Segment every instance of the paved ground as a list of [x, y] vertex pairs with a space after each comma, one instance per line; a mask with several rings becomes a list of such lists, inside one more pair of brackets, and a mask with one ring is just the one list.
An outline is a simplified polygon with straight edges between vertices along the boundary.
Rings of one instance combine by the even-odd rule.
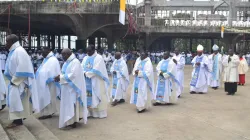
[[[87, 125], [82, 124], [77, 128], [73, 130], [67, 130], [67, 131], [58, 129], [58, 117], [55, 117], [49, 120], [41, 121], [47, 127], [61, 140], [89, 139], [90, 140], [164, 140], [162, 139], [173, 140], [237, 140], [250, 139], [250, 86], [248, 81], [246, 86], [239, 87], [238, 92], [235, 96], [229, 96], [223, 91], [223, 87], [216, 91], [209, 89], [208, 93], [204, 95], [189, 95], [189, 86], [191, 67], [187, 65], [185, 72], [185, 91], [181, 98], [176, 105], [155, 107], [151, 108], [149, 111], [142, 114], [137, 113], [134, 105], [127, 103], [113, 107], [109, 107], [108, 112], [108, 118], [104, 119], [89, 119]], [[250, 74], [248, 74], [246, 79], [250, 79]]]

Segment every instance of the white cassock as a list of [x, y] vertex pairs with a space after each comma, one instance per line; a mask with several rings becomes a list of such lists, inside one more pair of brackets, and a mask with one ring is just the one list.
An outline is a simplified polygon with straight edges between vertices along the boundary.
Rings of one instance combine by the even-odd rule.
[[76, 122], [79, 122], [81, 118], [82, 120], [83, 118], [85, 125], [87, 122], [87, 116], [88, 112], [87, 108], [86, 89], [86, 87], [81, 65], [79, 60], [77, 59], [76, 58], [74, 54], [72, 54], [67, 60], [64, 64], [62, 68], [62, 73], [60, 76], [61, 89], [61, 93], [60, 100], [61, 98], [60, 106], [59, 127], [60, 128], [71, 125]]
[[5, 70], [6, 56], [4, 53], [0, 55], [1, 61], [1, 70]]
[[[135, 77], [132, 89], [130, 101], [131, 104], [135, 104], [138, 110], [140, 111], [144, 109], [149, 109], [151, 106], [151, 102], [153, 98], [154, 90], [154, 76], [152, 63], [149, 57], [148, 57], [143, 60], [142, 61], [140, 57], [136, 60], [133, 71], [133, 74]], [[138, 76], [135, 76], [135, 71], [139, 69]]]
[[[225, 83], [225, 91], [229, 93], [234, 94], [236, 91], [237, 93], [237, 84], [239, 81], [238, 64], [239, 66], [240, 61], [238, 56], [236, 55], [231, 56], [227, 55], [223, 61], [222, 63], [224, 68], [224, 76], [223, 80]], [[228, 63], [230, 57], [231, 59], [230, 63], [229, 61]]]
[[172, 58], [175, 59], [177, 61], [176, 70], [176, 78], [179, 82], [181, 85], [182, 86], [176, 86], [178, 87], [177, 90], [177, 97], [182, 94], [183, 90], [184, 80], [184, 72], [185, 62], [186, 64], [185, 59], [185, 57], [183, 55], [179, 54], [177, 57], [176, 55]]
[[92, 116], [96, 118], [103, 118], [107, 117], [107, 106], [110, 98], [109, 97], [108, 93], [109, 81], [106, 67], [104, 62], [103, 57], [96, 52], [91, 56], [85, 56], [82, 62], [83, 71], [85, 75], [86, 84], [87, 96], [87, 104], [89, 112], [88, 116]]
[[[156, 68], [158, 77], [158, 81], [157, 82], [154, 96], [154, 100], [159, 103], [164, 103], [162, 104], [169, 103], [176, 103], [178, 98], [178, 93], [177, 91], [179, 88], [182, 89], [182, 85], [179, 82], [176, 77], [177, 70], [176, 65], [170, 57], [169, 59], [163, 60], [161, 60], [158, 64]], [[162, 71], [163, 75], [159, 75]]]
[[[206, 93], [207, 91], [208, 83], [207, 85], [208, 79], [207, 81], [209, 71], [208, 70], [208, 66], [209, 62], [207, 56], [206, 57], [203, 53], [201, 56], [195, 56], [191, 63], [192, 63], [194, 68], [192, 72], [192, 76], [190, 84], [190, 90], [196, 92], [201, 92]], [[200, 66], [198, 66], [194, 65], [198, 62], [200, 62]]]
[[0, 109], [2, 109], [2, 105], [6, 104], [5, 103], [5, 99], [4, 96], [7, 92], [6, 84], [3, 76], [2, 71], [0, 71]]
[[9, 119], [12, 120], [27, 118], [32, 112], [32, 110], [31, 103], [33, 107], [33, 111], [36, 113], [40, 112], [39, 107], [38, 100], [38, 96], [35, 78], [34, 71], [31, 60], [29, 56], [23, 47], [20, 46], [19, 42], [16, 42], [11, 46], [9, 55], [8, 56], [5, 70], [4, 75], [15, 85], [9, 85], [8, 90], [6, 103], [9, 108]]
[[[223, 58], [223, 63], [222, 61], [224, 68], [224, 76], [223, 81], [226, 82], [237, 82], [239, 81], [238, 66], [240, 62], [239, 57], [236, 55], [231, 56], [227, 55], [225, 58], [224, 60]], [[228, 62], [230, 56], [231, 59], [231, 60], [232, 61]]]
[[[122, 58], [121, 57], [118, 61], [116, 58], [111, 67], [111, 72], [113, 77], [113, 81], [112, 85], [111, 94], [110, 94], [113, 101], [116, 100], [125, 99], [126, 97], [126, 92], [129, 85], [129, 77], [127, 65], [124, 59]], [[114, 70], [116, 73], [117, 74], [113, 74]]]
[[57, 59], [54, 55], [53, 52], [50, 52], [44, 60], [36, 72], [36, 80], [39, 96], [39, 106], [41, 111], [41, 115], [44, 116], [51, 115], [57, 112], [56, 99], [58, 95], [59, 97], [60, 91], [60, 85], [58, 82], [54, 82], [54, 77], [58, 76], [61, 73], [59, 61]]
[[208, 85], [212, 87], [220, 87], [221, 78], [222, 70], [222, 55], [219, 53], [215, 54], [217, 55], [213, 54], [212, 54], [208, 56], [209, 64], [208, 68], [209, 70], [208, 81]]

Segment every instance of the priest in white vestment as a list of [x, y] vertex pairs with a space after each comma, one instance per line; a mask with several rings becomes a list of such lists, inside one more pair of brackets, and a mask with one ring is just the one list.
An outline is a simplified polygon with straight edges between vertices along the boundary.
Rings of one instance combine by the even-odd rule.
[[215, 90], [219, 88], [217, 87], [221, 87], [220, 86], [222, 71], [222, 55], [217, 51], [219, 51], [219, 47], [217, 45], [213, 45], [212, 50], [213, 48], [213, 54], [209, 55], [208, 60], [209, 58], [209, 71], [210, 69], [208, 84]]
[[107, 109], [108, 103], [110, 99], [108, 94], [109, 80], [107, 70], [102, 56], [98, 54], [95, 50], [95, 48], [93, 45], [89, 45], [87, 49], [87, 56], [85, 56], [82, 62], [83, 72], [85, 76], [86, 83], [87, 97], [87, 104], [89, 113], [89, 117], [99, 118], [103, 118], [107, 117]]
[[232, 49], [231, 48], [228, 52], [229, 55], [226, 56], [222, 63], [224, 67], [224, 76], [223, 80], [225, 83], [224, 88], [225, 86], [225, 92], [229, 93], [226, 95], [234, 95], [237, 91], [237, 84], [239, 80], [238, 70], [238, 66], [240, 62], [239, 57], [236, 55], [234, 53]]
[[54, 78], [55, 83], [60, 81], [61, 87], [61, 91], [60, 100], [61, 98], [60, 106], [59, 127], [60, 128], [68, 127], [73, 128], [77, 127], [77, 124], [82, 118], [85, 124], [87, 123], [87, 116], [88, 112], [87, 108], [86, 89], [86, 87], [83, 72], [82, 74], [82, 69], [80, 61], [75, 56], [70, 49], [67, 48], [62, 50], [62, 56], [65, 62], [63, 65], [62, 69], [62, 73], [58, 76]]
[[184, 72], [185, 62], [186, 64], [185, 60], [185, 56], [183, 56], [183, 55], [179, 53], [179, 49], [177, 47], [175, 50], [175, 54], [173, 58], [172, 58], [174, 63], [176, 64], [176, 78], [181, 85], [182, 86], [177, 86], [177, 97], [180, 97], [181, 93], [182, 95], [183, 89], [184, 88], [182, 88], [184, 84]]
[[192, 76], [190, 84], [191, 87], [190, 88], [191, 94], [195, 94], [197, 93], [202, 94], [207, 92], [208, 84], [207, 85], [208, 79], [208, 73], [209, 75], [208, 66], [209, 62], [207, 56], [206, 57], [203, 53], [203, 49], [204, 49], [202, 45], [198, 45], [197, 48], [197, 56], [194, 57], [191, 63], [192, 63], [193, 67]]
[[40, 119], [44, 119], [51, 118], [53, 114], [57, 112], [57, 104], [56, 106], [57, 97], [59, 96], [60, 92], [60, 85], [59, 83], [54, 81], [54, 77], [58, 76], [61, 73], [59, 61], [57, 59], [54, 55], [54, 54], [49, 48], [45, 47], [42, 50], [42, 54], [44, 58], [43, 62], [42, 63], [36, 72], [36, 81], [38, 89], [39, 101], [39, 105], [41, 112], [41, 117], [38, 118]]
[[7, 91], [6, 83], [5, 82], [2, 71], [0, 69], [0, 110], [4, 109], [6, 105], [5, 100], [5, 98]]
[[144, 112], [151, 107], [152, 103], [151, 100], [152, 102], [154, 91], [154, 76], [152, 63], [147, 53], [143, 52], [142, 52], [140, 57], [136, 60], [133, 71], [134, 81], [132, 88], [131, 96], [130, 101], [131, 104], [135, 104], [137, 108], [138, 113], [142, 113]]
[[[21, 47], [19, 43], [19, 38], [15, 35], [13, 34], [6, 37], [6, 46], [9, 50], [10, 51], [8, 56], [4, 74], [9, 80], [10, 81], [10, 85], [8, 87], [7, 99], [6, 103], [9, 109], [9, 118], [10, 120], [14, 120], [12, 124], [8, 126], [10, 127], [14, 127], [23, 124], [22, 120], [28, 117], [32, 112], [32, 110], [36, 113], [40, 112], [39, 108], [37, 91], [35, 78], [34, 71], [31, 60], [29, 56], [23, 47]], [[33, 108], [31, 106], [32, 104]]]
[[111, 94], [110, 94], [112, 99], [113, 99], [112, 105], [114, 106], [118, 104], [118, 103], [122, 103], [125, 102], [126, 94], [127, 89], [129, 85], [129, 77], [127, 65], [124, 59], [122, 57], [121, 59], [121, 54], [120, 52], [116, 52], [115, 55], [115, 60], [112, 65], [111, 67], [111, 71], [113, 79], [112, 84]]
[[163, 57], [165, 58], [159, 62], [156, 68], [158, 77], [158, 81], [157, 82], [155, 91], [154, 98], [155, 103], [153, 105], [155, 106], [163, 104], [172, 103], [176, 103], [178, 98], [178, 89], [183, 88], [176, 77], [177, 70], [176, 69], [177, 66], [173, 60], [168, 56], [170, 55], [169, 52], [165, 52]]

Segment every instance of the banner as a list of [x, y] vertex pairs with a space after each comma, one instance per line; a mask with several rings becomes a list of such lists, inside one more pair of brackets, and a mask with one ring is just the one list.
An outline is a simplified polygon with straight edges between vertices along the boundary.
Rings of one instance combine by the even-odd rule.
[[125, 25], [125, 6], [126, 8], [125, 0], [120, 0], [120, 9], [119, 18], [119, 22], [124, 25]]
[[224, 38], [224, 26], [222, 26], [221, 29], [221, 38]]

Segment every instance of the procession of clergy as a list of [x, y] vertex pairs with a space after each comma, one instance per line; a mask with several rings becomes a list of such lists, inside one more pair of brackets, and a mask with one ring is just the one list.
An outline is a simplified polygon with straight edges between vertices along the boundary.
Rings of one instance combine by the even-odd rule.
[[[80, 62], [71, 51], [69, 48], [62, 51], [62, 56], [65, 61], [61, 69], [58, 61], [51, 50], [46, 47], [42, 49], [42, 54], [45, 58], [40, 66], [35, 73], [29, 56], [23, 47], [19, 43], [19, 38], [13, 34], [6, 37], [6, 46], [9, 50], [9, 54], [7, 60], [4, 74], [0, 73], [0, 84], [1, 88], [0, 93], [0, 110], [7, 106], [9, 110], [9, 119], [14, 121], [8, 127], [15, 127], [23, 124], [23, 120], [33, 113], [41, 113], [39, 119], [46, 119], [50, 118], [57, 112], [59, 112], [59, 128], [75, 128], [81, 119], [86, 125], [88, 117], [101, 118], [107, 117], [107, 109], [110, 99], [112, 99], [112, 107], [124, 102], [129, 84], [129, 76], [126, 62], [121, 57], [121, 53], [116, 51], [115, 60], [111, 68], [112, 78], [112, 82], [110, 83], [103, 57], [96, 52], [93, 45], [87, 46], [87, 56]], [[154, 73], [153, 66], [150, 59], [145, 52], [141, 52], [140, 57], [136, 60], [132, 74], [134, 78], [131, 94], [130, 103], [136, 106], [138, 113], [144, 112], [151, 107], [152, 102], [154, 106], [172, 103], [176, 103], [178, 98], [183, 93], [184, 75], [185, 58], [180, 54], [178, 49], [175, 49], [175, 56], [171, 57], [169, 52], [165, 52], [163, 59], [158, 64], [156, 68], [157, 72], [157, 81], [155, 87], [154, 80]], [[192, 78], [190, 84], [190, 90], [192, 94], [198, 93], [199, 94], [206, 93], [209, 85], [216, 90], [220, 85], [220, 81], [223, 70], [224, 72], [223, 80], [225, 83], [225, 90], [230, 96], [236, 93], [239, 80], [239, 74], [238, 65], [242, 65], [242, 73], [246, 72], [248, 67], [243, 63], [241, 64], [238, 56], [234, 54], [232, 50], [229, 50], [229, 55], [222, 56], [218, 51], [219, 47], [216, 45], [213, 46], [214, 53], [208, 57], [203, 54], [203, 46], [198, 45], [197, 50], [197, 55], [192, 61], [193, 67]], [[9, 85], [6, 86], [3, 75], [9, 80]], [[60, 110], [56, 105], [56, 101], [60, 101]], [[109, 84], [112, 88], [108, 94]]]

